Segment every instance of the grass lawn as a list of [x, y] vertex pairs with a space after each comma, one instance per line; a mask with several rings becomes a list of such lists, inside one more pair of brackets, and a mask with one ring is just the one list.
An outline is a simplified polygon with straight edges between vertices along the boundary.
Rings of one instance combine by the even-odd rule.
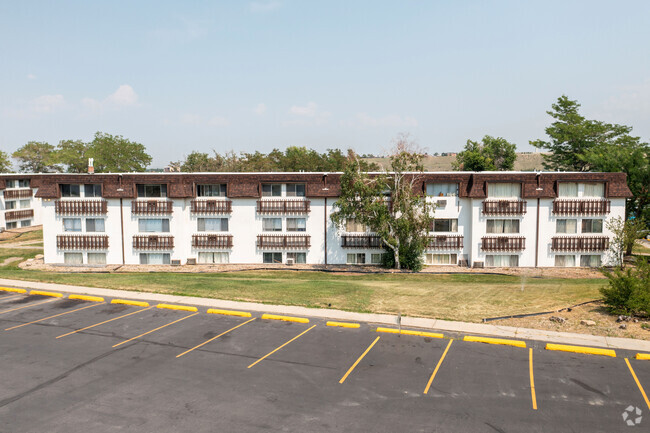
[[638, 243], [633, 246], [633, 254], [650, 254], [650, 248], [647, 248], [642, 245]]
[[0, 247], [4, 243], [14, 243], [35, 240], [43, 240], [43, 229], [38, 229], [40, 230], [36, 230], [20, 233], [11, 233], [7, 232], [5, 236], [0, 241]]

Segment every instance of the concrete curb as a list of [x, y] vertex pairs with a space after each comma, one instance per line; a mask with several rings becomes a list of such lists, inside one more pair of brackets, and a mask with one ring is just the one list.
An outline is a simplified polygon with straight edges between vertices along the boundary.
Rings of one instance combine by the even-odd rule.
[[[386, 314], [359, 313], [330, 309], [316, 309], [304, 307], [275, 305], [194, 297], [87, 287], [4, 279], [0, 279], [0, 286], [10, 286], [27, 289], [54, 290], [113, 298], [123, 298], [148, 302], [174, 303], [229, 310], [239, 310], [337, 320], [353, 322], [364, 322], [397, 326], [397, 316]], [[455, 332], [542, 341], [547, 342], [600, 347], [616, 349], [650, 352], [650, 341], [611, 337], [593, 336], [593, 335], [522, 328], [424, 318], [401, 317], [401, 325], [405, 327], [423, 328], [441, 331]]]

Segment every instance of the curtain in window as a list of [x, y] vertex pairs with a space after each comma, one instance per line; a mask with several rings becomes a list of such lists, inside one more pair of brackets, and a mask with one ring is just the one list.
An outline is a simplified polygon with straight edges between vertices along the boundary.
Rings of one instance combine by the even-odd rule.
[[489, 267], [518, 267], [518, 255], [487, 255], [486, 258], [485, 265]]
[[558, 197], [578, 197], [578, 183], [572, 183], [562, 182], [558, 184]]
[[228, 218], [198, 218], [197, 223], [197, 227], [198, 231], [228, 231]]
[[429, 265], [440, 265], [457, 264], [457, 254], [426, 254], [426, 263]]
[[281, 231], [282, 229], [282, 219], [280, 218], [263, 218], [263, 231]]
[[88, 264], [95, 264], [99, 265], [102, 264], [106, 264], [106, 253], [88, 253]]
[[140, 264], [170, 264], [170, 254], [166, 253], [140, 253]]
[[580, 258], [580, 266], [583, 267], [597, 267], [601, 266], [601, 256], [597, 255], [581, 255]]
[[487, 233], [498, 234], [506, 234], [519, 233], [519, 220], [509, 219], [496, 219], [492, 220], [487, 220], [487, 228], [486, 226]]
[[603, 220], [599, 219], [582, 219], [582, 233], [602, 233], [603, 229]]
[[577, 220], [573, 219], [558, 219], [556, 222], [556, 232], [561, 233], [568, 234], [577, 233]]
[[229, 263], [229, 253], [225, 252], [199, 252], [198, 257], [198, 262], [206, 264], [222, 264]]
[[83, 253], [64, 253], [64, 263], [67, 264], [74, 265], [78, 265], [83, 264]]
[[575, 256], [573, 255], [556, 255], [555, 258], [555, 266], [558, 267], [574, 267], [575, 265]]
[[86, 231], [89, 232], [104, 232], [105, 230], [105, 223], [104, 219], [86, 219]]
[[354, 219], [347, 219], [346, 222], [346, 232], [350, 233], [359, 232], [365, 232], [366, 230], [365, 226], [361, 223], [357, 223]]
[[488, 183], [488, 196], [496, 198], [517, 198], [521, 196], [521, 185], [517, 183]]
[[169, 225], [169, 219], [139, 219], [138, 223], [140, 232], [170, 232]]
[[81, 230], [81, 219], [79, 218], [65, 218], [63, 219], [64, 231], [67, 232], [80, 232]]
[[287, 253], [287, 260], [292, 259], [293, 259], [295, 264], [305, 264], [306, 262], [306, 253], [302, 252], [299, 252], [295, 253]]
[[604, 183], [585, 183], [584, 186], [584, 190], [583, 197], [600, 197], [600, 198], [604, 197]]
[[306, 219], [304, 218], [287, 218], [286, 223], [287, 221], [287, 231], [297, 231], [302, 232], [306, 231]]
[[428, 196], [456, 196], [458, 191], [458, 184], [454, 183], [431, 183], [426, 186]]
[[20, 208], [22, 209], [31, 207], [30, 206], [30, 200], [28, 199], [26, 200], [20, 200]]

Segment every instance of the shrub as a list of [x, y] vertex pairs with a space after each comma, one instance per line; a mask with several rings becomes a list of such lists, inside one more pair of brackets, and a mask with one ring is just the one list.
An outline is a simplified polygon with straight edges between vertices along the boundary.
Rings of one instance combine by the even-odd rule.
[[[399, 249], [400, 263], [401, 268], [417, 272], [423, 268], [424, 262], [423, 260], [424, 246], [421, 242], [412, 242], [409, 244], [402, 244]], [[392, 250], [386, 250], [382, 256], [382, 266], [389, 268], [393, 268], [395, 263], [394, 254]]]
[[608, 287], [601, 288], [601, 292], [605, 304], [610, 312], [614, 314], [630, 314], [646, 316], [650, 315], [650, 265], [645, 257], [637, 257], [635, 268], [629, 268], [625, 270], [618, 268], [611, 272], [604, 270], [603, 273], [608, 279]]

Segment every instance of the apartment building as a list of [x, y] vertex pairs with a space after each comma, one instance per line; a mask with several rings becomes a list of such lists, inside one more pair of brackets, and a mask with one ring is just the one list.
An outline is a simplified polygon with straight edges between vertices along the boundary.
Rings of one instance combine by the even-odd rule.
[[[329, 219], [340, 191], [340, 173], [148, 173], [144, 174], [53, 174], [31, 175], [31, 186], [37, 189], [44, 230], [45, 262], [55, 264], [172, 264], [215, 263], [258, 264], [269, 263], [316, 264], [380, 264], [383, 249], [381, 240], [355, 221], [348, 221], [340, 230]], [[449, 265], [499, 267], [599, 266], [610, 262], [609, 243], [612, 235], [607, 228], [607, 219], [625, 216], [625, 199], [631, 195], [623, 173], [496, 172], [484, 173], [455, 172], [417, 175], [416, 187], [436, 207], [424, 260], [427, 265]]]
[[32, 175], [26, 174], [22, 175], [0, 175], [0, 190], [2, 193], [0, 196], [0, 229], [6, 230], [41, 224], [40, 200], [34, 198], [34, 189], [31, 185], [31, 179]]

